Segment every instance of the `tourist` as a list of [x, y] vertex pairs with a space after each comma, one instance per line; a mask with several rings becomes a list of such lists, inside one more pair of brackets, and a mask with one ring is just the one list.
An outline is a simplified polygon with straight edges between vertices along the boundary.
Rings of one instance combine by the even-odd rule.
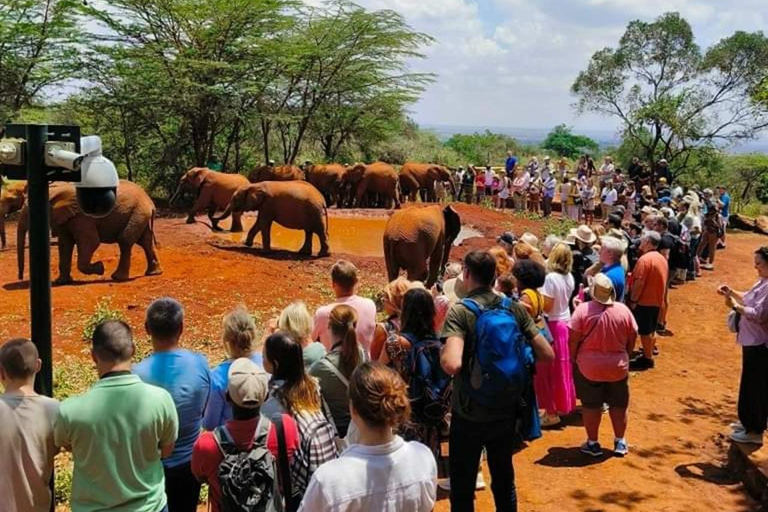
[[631, 162], [628, 168], [628, 176], [631, 184], [635, 184], [639, 177], [642, 166], [639, 158], [635, 156], [636, 157], [632, 157]]
[[512, 192], [515, 211], [518, 213], [524, 212], [527, 208], [527, 198], [528, 190], [531, 178], [530, 174], [519, 166], [518, 166], [513, 179], [511, 188]]
[[3, 462], [3, 471], [0, 477], [0, 494], [4, 510], [13, 511], [48, 512], [52, 510], [52, 494], [49, 484], [53, 473], [54, 457], [57, 451], [54, 442], [54, 423], [59, 407], [59, 402], [49, 397], [38, 395], [34, 390], [34, 382], [41, 365], [37, 349], [29, 339], [10, 339], [0, 346], [0, 380], [5, 390], [0, 396], [0, 458]]
[[464, 201], [468, 204], [472, 204], [473, 188], [475, 179], [475, 175], [470, 164], [467, 169], [462, 176], [461, 180], [461, 184], [460, 195], [464, 197]]
[[326, 350], [322, 343], [313, 340], [312, 336], [313, 326], [313, 320], [304, 302], [300, 301], [296, 301], [283, 309], [277, 321], [277, 329], [290, 333], [293, 337], [301, 343], [303, 356], [304, 365], [308, 368], [323, 357], [326, 353]]
[[547, 263], [541, 253], [533, 246], [521, 240], [515, 246], [513, 250], [513, 261], [527, 260], [530, 259], [543, 266]]
[[165, 490], [168, 500], [168, 511], [196, 512], [201, 486], [191, 471], [191, 460], [192, 450], [201, 430], [202, 418], [209, 396], [211, 381], [207, 360], [204, 355], [181, 348], [180, 341], [184, 327], [184, 309], [179, 302], [171, 298], [161, 298], [152, 302], [146, 311], [145, 329], [150, 338], [153, 350], [152, 354], [134, 366], [133, 371], [143, 382], [163, 388], [170, 393], [177, 411], [179, 426], [178, 437], [171, 455], [162, 461], [165, 475]]
[[630, 223], [634, 218], [637, 207], [637, 196], [636, 187], [634, 182], [629, 182], [623, 192], [624, 202], [626, 207], [624, 216], [623, 220]]
[[544, 259], [548, 258], [552, 250], [557, 244], [562, 243], [562, 239], [558, 236], [553, 234], [549, 234], [544, 240], [541, 245], [541, 253]]
[[[229, 455], [250, 451], [254, 448], [269, 447], [274, 460], [278, 460], [277, 445], [277, 433], [269, 419], [260, 414], [260, 409], [266, 398], [267, 392], [267, 384], [263, 377], [263, 369], [247, 357], [234, 360], [230, 366], [227, 378], [227, 399], [232, 409], [232, 419], [226, 421], [224, 425], [217, 427], [214, 432], [203, 432], [196, 441], [192, 453], [191, 464], [192, 472], [199, 481], [209, 485], [209, 502], [212, 512], [224, 512], [220, 476], [220, 466], [225, 459], [225, 453]], [[287, 454], [290, 462], [299, 447], [299, 434], [295, 423], [289, 415], [283, 414], [282, 419]]]
[[668, 161], [662, 157], [658, 162], [654, 175], [656, 180], [656, 184], [660, 183], [663, 179], [666, 184], [671, 184], [673, 180], [671, 172], [668, 165]]
[[553, 173], [542, 174], [542, 201], [543, 215], [545, 218], [550, 216], [552, 211], [552, 205], [554, 198], [557, 185], [557, 180]]
[[271, 419], [276, 414], [288, 413], [297, 424], [301, 438], [303, 462], [291, 465], [291, 477], [295, 495], [302, 496], [312, 474], [320, 465], [336, 458], [338, 454], [336, 439], [339, 431], [328, 421], [332, 421], [332, 417], [326, 417], [322, 404], [320, 389], [315, 379], [308, 374], [303, 364], [301, 345], [287, 333], [278, 331], [268, 337], [264, 346], [264, 367], [272, 376], [270, 381], [268, 397], [262, 407], [262, 414]]
[[488, 251], [496, 260], [496, 277], [508, 274], [511, 270], [513, 263], [514, 256], [516, 248], [522, 242], [516, 242], [512, 250], [513, 254], [513, 258], [510, 258], [507, 253], [505, 248], [498, 246], [491, 247]]
[[538, 404], [544, 410], [541, 423], [544, 427], [557, 425], [561, 420], [560, 416], [568, 414], [574, 410], [576, 399], [569, 354], [567, 322], [570, 318], [569, 302], [575, 287], [575, 282], [572, 274], [573, 256], [567, 245], [559, 244], [552, 251], [547, 261], [547, 273], [544, 284], [540, 291], [544, 299], [544, 310], [547, 316], [547, 323], [553, 339], [552, 346], [554, 353], [554, 361], [537, 361], [534, 382]]
[[534, 322], [541, 332], [545, 327], [544, 308], [544, 299], [539, 289], [545, 285], [546, 270], [544, 266], [531, 260], [525, 260], [523, 259], [516, 262], [512, 270], [521, 304], [525, 307]]
[[510, 149], [507, 152], [507, 157], [505, 161], [505, 171], [507, 178], [511, 178], [516, 167], [517, 163], [517, 158]]
[[607, 184], [611, 182], [613, 178], [615, 167], [611, 156], [604, 156], [604, 162], [601, 166], [598, 172], [599, 180], [599, 184], [600, 188], [605, 188]]
[[632, 282], [628, 304], [633, 311], [637, 323], [642, 345], [642, 355], [632, 362], [632, 369], [649, 369], [654, 367], [655, 335], [661, 307], [664, 303], [668, 276], [668, 264], [666, 259], [657, 251], [661, 241], [661, 237], [656, 231], [648, 231], [642, 235], [639, 248], [641, 255], [634, 267], [632, 274]]
[[568, 181], [568, 175], [571, 170], [565, 158], [561, 158], [557, 164], [557, 169], [558, 177], [560, 182], [565, 183]]
[[593, 247], [598, 238], [594, 232], [589, 226], [582, 224], [574, 231], [574, 239], [575, 245], [572, 254], [572, 273], [574, 280], [573, 297], [577, 294], [581, 285], [587, 286], [586, 278], [587, 270], [599, 261], [599, 254]]
[[435, 506], [437, 469], [435, 459], [427, 448], [416, 442], [407, 442], [393, 433], [408, 417], [410, 409], [406, 385], [394, 371], [376, 362], [362, 364], [352, 375], [349, 394], [352, 419], [359, 431], [359, 443], [351, 446], [339, 459], [323, 465], [313, 475], [300, 509], [301, 512], [358, 511], [397, 512], [401, 511], [430, 512]]
[[514, 248], [518, 241], [516, 235], [511, 231], [507, 231], [497, 238], [498, 245], [506, 251], [507, 256], [511, 258], [514, 253]]
[[559, 186], [560, 201], [561, 217], [562, 219], [571, 218], [570, 214], [571, 198], [571, 189], [574, 184], [572, 179], [564, 179]]
[[91, 358], [95, 364], [99, 379], [85, 394], [69, 398], [61, 404], [55, 424], [54, 433], [56, 446], [71, 451], [74, 464], [70, 505], [73, 510], [148, 511], [167, 511], [167, 506], [162, 459], [171, 455], [180, 427], [172, 396], [164, 389], [142, 382], [138, 376], [131, 373], [131, 363], [135, 350], [130, 327], [122, 321], [108, 320], [97, 325], [92, 336]]
[[[238, 307], [224, 316], [222, 324], [222, 339], [228, 358], [211, 370], [211, 390], [210, 395], [203, 419], [203, 429], [212, 430], [232, 418], [232, 409], [226, 398], [228, 382], [229, 367], [234, 360], [245, 357], [251, 360], [258, 366], [263, 368], [263, 361], [261, 353], [256, 346], [257, 334], [254, 319], [244, 307]], [[265, 371], [263, 377], [266, 382], [269, 377]]]
[[508, 202], [511, 197], [511, 185], [512, 181], [506, 174], [502, 179], [499, 192], [496, 198], [496, 208], [500, 209], [503, 212], [506, 207]]
[[538, 171], [539, 167], [538, 157], [534, 156], [528, 161], [524, 170], [529, 176], [534, 174], [534, 173]]
[[647, 186], [649, 193], [653, 175], [650, 165], [644, 162], [641, 166], [640, 171], [638, 177], [636, 181], [636, 187], [643, 191]]
[[475, 203], [479, 205], [482, 203], [485, 196], [485, 177], [487, 170], [483, 171], [476, 170], [475, 189]]
[[357, 315], [354, 309], [346, 305], [339, 305], [332, 310], [329, 319], [329, 327], [332, 335], [333, 343], [330, 351], [321, 359], [310, 368], [309, 373], [318, 380], [322, 396], [328, 406], [340, 437], [345, 438], [351, 421], [348, 403], [348, 396], [349, 380], [354, 370], [367, 359], [365, 352], [358, 342], [356, 333]]
[[576, 178], [570, 178], [570, 185], [568, 189], [568, 198], [567, 203], [568, 215], [570, 219], [577, 222], [581, 220], [583, 202], [580, 185]]
[[732, 330], [737, 330], [737, 341], [742, 347], [742, 370], [738, 401], [738, 412], [739, 422], [733, 425], [733, 431], [730, 437], [735, 442], [762, 445], [764, 433], [768, 419], [768, 359], [768, 245], [755, 250], [754, 265], [758, 275], [758, 280], [748, 292], [735, 291], [729, 285], [721, 285], [717, 292], [726, 297], [726, 304], [732, 311], [734, 317]]
[[722, 233], [721, 218], [717, 210], [716, 202], [706, 199], [704, 203], [705, 208], [703, 226], [703, 233], [699, 242], [697, 250], [697, 256], [705, 262], [700, 265], [704, 270], [714, 270], [714, 263], [718, 239]]
[[498, 180], [498, 176], [492, 169], [491, 165], [487, 165], [483, 175], [484, 179], [484, 195], [489, 198], [492, 197], [493, 189], [494, 179]]
[[328, 327], [328, 318], [332, 309], [338, 304], [347, 304], [356, 310], [358, 319], [357, 324], [357, 330], [358, 340], [368, 354], [372, 343], [376, 322], [376, 307], [373, 301], [355, 294], [355, 289], [358, 283], [358, 270], [352, 262], [345, 260], [338, 260], [331, 269], [331, 283], [336, 301], [330, 304], [318, 308], [314, 317], [314, 328], [311, 336], [313, 340], [318, 340], [329, 350], [331, 346], [332, 337]]
[[625, 289], [626, 283], [626, 271], [622, 264], [622, 258], [626, 251], [626, 244], [623, 238], [619, 239], [612, 236], [605, 236], [600, 239], [601, 244], [599, 254], [600, 272], [610, 279], [615, 297], [615, 301], [624, 302]]
[[612, 213], [614, 207], [618, 201], [618, 194], [612, 182], [607, 181], [601, 192], [601, 213], [603, 218], [605, 218]]
[[372, 360], [380, 360], [383, 350], [387, 342], [397, 339], [400, 323], [399, 317], [402, 309], [402, 304], [403, 296], [409, 288], [410, 283], [406, 278], [401, 276], [392, 281], [385, 286], [381, 295], [382, 307], [386, 317], [384, 321], [376, 324], [373, 341], [371, 345], [370, 355]]
[[726, 246], [726, 233], [729, 223], [730, 210], [731, 198], [727, 191], [725, 186], [721, 185], [716, 188], [719, 196], [718, 200], [720, 208], [722, 231], [722, 235], [718, 243], [718, 248], [724, 249]]
[[[509, 403], [507, 408], [484, 405], [504, 398], [495, 395], [477, 398], [470, 382], [472, 371], [470, 363], [476, 350], [475, 315], [464, 303], [455, 303], [449, 312], [441, 336], [445, 343], [441, 358], [442, 367], [454, 380], [449, 449], [451, 491], [450, 498], [452, 510], [460, 512], [474, 510], [474, 496], [477, 471], [483, 447], [486, 451], [492, 481], [491, 486], [497, 510], [516, 510], [516, 495], [512, 455], [515, 447], [516, 421], [519, 415], [520, 403]], [[496, 274], [494, 257], [484, 251], [471, 251], [464, 257], [463, 280], [468, 291], [467, 297], [483, 308], [497, 308], [507, 304], [513, 314], [519, 330], [532, 345], [539, 361], [552, 360], [552, 348], [538, 330], [522, 305], [511, 301], [507, 303], [491, 290]]]
[[625, 436], [628, 421], [627, 410], [629, 399], [628, 374], [629, 356], [633, 348], [637, 332], [637, 325], [630, 310], [617, 299], [611, 278], [601, 273], [594, 277], [590, 290], [591, 301], [579, 304], [569, 322], [569, 344], [574, 364], [574, 376], [577, 392], [582, 404], [582, 416], [588, 440], [581, 446], [581, 452], [597, 458], [603, 454], [598, 437], [604, 403], [607, 405], [614, 433], [614, 455], [623, 456], [628, 453], [628, 445]]
[[535, 215], [539, 215], [540, 204], [541, 200], [541, 193], [543, 182], [540, 176], [536, 173], [531, 179], [528, 190], [528, 208], [531, 213]]
[[594, 213], [598, 194], [598, 190], [594, 183], [594, 178], [588, 178], [586, 186], [582, 188], [581, 193], [583, 211], [585, 224], [590, 225], [594, 222]]

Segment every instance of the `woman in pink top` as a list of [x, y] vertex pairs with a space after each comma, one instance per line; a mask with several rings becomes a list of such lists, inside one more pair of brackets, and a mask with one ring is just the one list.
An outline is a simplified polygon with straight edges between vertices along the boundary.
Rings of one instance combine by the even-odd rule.
[[731, 439], [737, 442], [762, 445], [764, 433], [768, 419], [768, 357], [768, 245], [756, 250], [754, 257], [754, 266], [757, 271], [759, 280], [748, 292], [738, 292], [726, 285], [722, 285], [717, 292], [726, 297], [726, 305], [739, 316], [737, 331], [737, 342], [742, 346], [743, 360], [738, 402], [738, 411], [739, 421], [731, 425], [733, 429]]
[[631, 311], [622, 303], [614, 301], [615, 295], [612, 282], [607, 275], [600, 273], [594, 277], [590, 290], [592, 300], [578, 305], [569, 322], [569, 341], [571, 357], [576, 363], [574, 367], [574, 379], [577, 393], [583, 405], [582, 416], [588, 439], [581, 447], [581, 452], [594, 457], [602, 456], [602, 451], [598, 439], [603, 404], [608, 404], [610, 417], [614, 432], [614, 455], [623, 456], [629, 452], [625, 436], [627, 425], [627, 410], [629, 398], [628, 377], [629, 355], [637, 335], [637, 325]]

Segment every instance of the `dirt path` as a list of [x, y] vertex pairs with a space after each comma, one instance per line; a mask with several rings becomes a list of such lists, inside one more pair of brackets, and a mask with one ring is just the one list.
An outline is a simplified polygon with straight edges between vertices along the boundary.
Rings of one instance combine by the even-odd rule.
[[[692, 283], [671, 291], [671, 310], [667, 324], [675, 336], [660, 338], [661, 355], [654, 370], [632, 374], [630, 382], [631, 406], [627, 437], [630, 444], [630, 454], [625, 458], [589, 459], [579, 453], [578, 447], [586, 437], [578, 415], [571, 417], [567, 426], [546, 432], [543, 436], [514, 457], [520, 511], [696, 511], [713, 510], [733, 512], [755, 510], [755, 505], [746, 495], [741, 484], [734, 481], [723, 467], [724, 454], [729, 443], [724, 437], [728, 424], [736, 418], [735, 408], [740, 368], [740, 350], [725, 325], [726, 308], [715, 291], [718, 284], [726, 282], [738, 289], [748, 289], [756, 279], [751, 257], [754, 249], [768, 242], [768, 238], [757, 235], [730, 236], [728, 250], [718, 252], [717, 270]], [[479, 511], [493, 510], [491, 491], [477, 493]], [[605, 414], [600, 437], [603, 445], [611, 447], [613, 438], [608, 418]], [[449, 511], [447, 499], [440, 502], [437, 511]], [[484, 467], [486, 482], [490, 479]]]
[[[735, 418], [735, 403], [740, 365], [738, 349], [725, 327], [725, 307], [715, 294], [716, 285], [724, 281], [737, 288], [748, 288], [754, 279], [751, 252], [768, 239], [755, 235], [738, 235], [729, 238], [729, 249], [718, 254], [717, 271], [671, 292], [670, 328], [675, 336], [661, 339], [662, 354], [655, 370], [631, 376], [632, 405], [628, 435], [632, 453], [625, 459], [585, 460], [576, 449], [585, 437], [577, 415], [563, 428], [547, 432], [515, 457], [521, 511], [590, 510], [694, 511], [703, 510], [746, 511], [754, 509], [741, 488], [721, 467], [724, 451], [723, 427]], [[224, 357], [219, 340], [221, 314], [241, 303], [265, 318], [296, 298], [307, 301], [311, 308], [329, 299], [328, 273], [336, 258], [298, 258], [290, 252], [279, 251], [270, 258], [232, 242], [223, 243], [204, 224], [185, 225], [183, 218], [162, 218], [157, 221], [160, 260], [166, 273], [157, 277], [143, 278], [145, 263], [140, 250], [135, 250], [132, 268], [133, 281], [113, 284], [108, 277], [75, 275], [76, 285], [54, 288], [54, 362], [69, 354], [79, 358], [85, 346], [80, 340], [83, 324], [100, 301], [107, 301], [111, 308], [121, 311], [140, 334], [144, 308], [155, 297], [170, 295], [181, 299], [187, 310], [185, 344], [207, 353], [212, 365]], [[0, 254], [0, 339], [28, 334], [28, 284], [16, 282], [15, 245]], [[488, 237], [468, 239], [451, 254], [456, 260], [471, 248], [489, 247], [500, 233], [511, 228], [519, 235], [528, 229], [541, 236], [542, 223], [517, 219], [481, 208], [458, 205], [464, 223], [484, 232]], [[373, 295], [385, 282], [383, 262], [379, 257], [348, 256], [361, 268], [363, 293]], [[104, 245], [97, 253], [110, 274], [117, 265], [117, 247]], [[493, 510], [490, 491], [478, 492], [478, 510]], [[606, 416], [600, 439], [610, 446], [612, 438]], [[449, 510], [447, 499], [440, 499], [437, 511]], [[379, 244], [381, 240], [358, 233], [371, 244]], [[9, 240], [14, 241], [15, 225], [9, 224]], [[51, 251], [55, 266], [57, 260], [55, 246]]]

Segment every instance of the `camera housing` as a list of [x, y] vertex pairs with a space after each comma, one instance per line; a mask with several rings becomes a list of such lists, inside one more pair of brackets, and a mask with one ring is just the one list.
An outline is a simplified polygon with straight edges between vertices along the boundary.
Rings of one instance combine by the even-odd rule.
[[101, 140], [98, 136], [81, 137], [81, 150], [84, 155], [80, 165], [81, 180], [75, 183], [78, 202], [81, 210], [86, 214], [93, 217], [102, 217], [107, 215], [113, 210], [117, 200], [117, 191], [119, 183], [119, 178], [114, 164], [102, 155]]

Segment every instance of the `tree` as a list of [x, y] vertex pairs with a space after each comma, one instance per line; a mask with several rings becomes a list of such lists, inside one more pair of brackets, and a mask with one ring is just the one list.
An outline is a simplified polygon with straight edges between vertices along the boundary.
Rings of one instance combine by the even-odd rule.
[[477, 165], [482, 165], [489, 164], [494, 159], [501, 159], [505, 158], [506, 150], [516, 150], [518, 146], [517, 140], [509, 136], [490, 132], [488, 129], [484, 133], [462, 134], [453, 135], [445, 144], [457, 153], [466, 161], [463, 163], [471, 163]]
[[760, 32], [753, 33], [737, 32], [719, 42], [704, 52], [696, 45], [690, 24], [677, 13], [666, 13], [650, 23], [639, 21], [630, 22], [617, 48], [604, 48], [593, 55], [586, 70], [579, 74], [571, 89], [578, 99], [576, 106], [579, 113], [594, 112], [618, 118], [622, 125], [625, 138], [631, 139], [642, 151], [641, 156], [653, 163], [658, 158], [666, 158], [676, 176], [691, 168], [691, 157], [696, 148], [722, 146], [753, 137], [768, 125], [768, 113], [763, 105], [751, 100], [750, 96], [756, 91], [768, 68], [768, 39]]
[[81, 38], [76, 24], [76, 2], [72, 0], [0, 0], [0, 124], [13, 117], [24, 107], [31, 106], [37, 100], [41, 100], [47, 90], [73, 76], [78, 66], [78, 53], [74, 45]]
[[542, 144], [542, 148], [554, 151], [558, 156], [571, 158], [575, 158], [584, 153], [596, 153], [599, 148], [598, 144], [592, 139], [586, 136], [578, 135], [572, 133], [572, 129], [563, 124], [555, 127], [547, 136]]

